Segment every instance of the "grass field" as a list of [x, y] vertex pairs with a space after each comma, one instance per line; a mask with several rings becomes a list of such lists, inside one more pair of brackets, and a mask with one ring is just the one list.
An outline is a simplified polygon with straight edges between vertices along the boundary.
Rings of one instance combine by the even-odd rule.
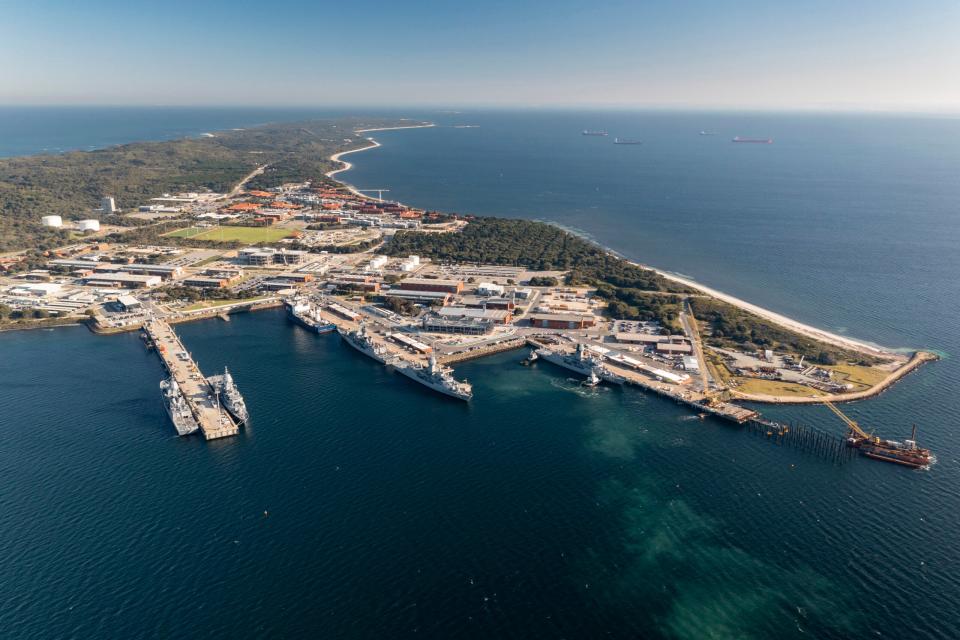
[[801, 396], [806, 397], [823, 395], [821, 391], [793, 383], [773, 380], [755, 379], [748, 379], [738, 379], [742, 381], [736, 390], [743, 393], [768, 395], [775, 396]]
[[254, 303], [263, 299], [268, 296], [261, 296], [259, 297], [243, 299], [232, 299], [214, 300], [199, 302], [183, 307], [181, 311], [193, 311], [203, 309], [214, 309], [218, 307], [227, 306], [239, 303]]
[[823, 367], [832, 370], [837, 374], [835, 377], [842, 381], [850, 383], [859, 389], [871, 387], [877, 384], [889, 375], [889, 372], [872, 367], [845, 364]]
[[182, 229], [166, 234], [173, 237], [180, 237], [213, 242], [229, 242], [236, 241], [250, 244], [274, 242], [292, 235], [292, 230], [272, 227], [256, 227], [222, 226], [215, 228], [201, 228], [193, 227]]

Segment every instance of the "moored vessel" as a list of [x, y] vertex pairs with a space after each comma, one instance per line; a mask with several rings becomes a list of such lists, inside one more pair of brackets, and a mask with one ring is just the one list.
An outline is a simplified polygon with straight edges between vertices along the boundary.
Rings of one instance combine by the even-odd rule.
[[608, 132], [604, 130], [584, 130], [582, 133], [583, 136], [602, 136], [600, 137], [608, 136]]
[[200, 427], [175, 379], [171, 377], [160, 382], [160, 386], [162, 393], [166, 410], [179, 436], [184, 436], [198, 431]]
[[336, 325], [326, 321], [321, 317], [319, 307], [313, 304], [308, 298], [300, 296], [301, 297], [289, 298], [284, 300], [289, 318], [301, 326], [309, 330], [319, 334], [329, 333], [336, 330]]
[[353, 331], [347, 331], [342, 328], [338, 327], [336, 329], [340, 336], [351, 346], [365, 355], [383, 364], [387, 364], [391, 357], [388, 349], [383, 345], [375, 342], [369, 335], [366, 330], [365, 322], [361, 320], [357, 330]]
[[773, 144], [773, 138], [756, 138], [736, 136], [732, 140], [732, 142], [739, 143]]
[[249, 414], [244, 400], [226, 366], [223, 375], [219, 376], [211, 376], [208, 380], [213, 387], [222, 406], [231, 414], [238, 424], [246, 423], [249, 418]]
[[642, 145], [644, 141], [635, 139], [623, 138], [616, 137], [613, 143], [617, 145]]
[[420, 363], [398, 365], [396, 369], [399, 373], [436, 391], [457, 399], [468, 401], [472, 398], [472, 386], [466, 381], [458, 381], [453, 377], [452, 369], [439, 364], [435, 357], [431, 355], [426, 366]]

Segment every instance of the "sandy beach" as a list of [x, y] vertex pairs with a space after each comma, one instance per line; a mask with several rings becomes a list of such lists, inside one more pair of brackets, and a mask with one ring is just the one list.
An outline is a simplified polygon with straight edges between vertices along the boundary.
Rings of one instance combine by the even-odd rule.
[[[650, 266], [627, 260], [632, 264], [641, 268], [652, 270], [667, 279], [684, 285], [747, 311], [790, 330], [813, 339], [844, 348], [876, 356], [904, 358], [903, 354], [899, 354], [890, 349], [833, 333], [803, 323], [694, 281]], [[341, 158], [346, 155], [382, 146], [372, 138], [367, 138], [370, 144], [363, 147], [338, 153], [331, 156], [331, 160], [341, 162], [343, 166], [327, 173], [327, 177], [334, 178], [358, 197], [369, 197], [357, 191], [353, 185], [333, 177], [348, 170], [354, 166]], [[404, 127], [391, 127], [376, 129], [357, 130], [356, 133], [362, 133], [383, 130], [412, 129], [434, 127], [434, 123]], [[615, 251], [598, 245], [618, 258], [625, 259]], [[584, 236], [560, 225], [555, 225], [582, 237]], [[591, 238], [584, 238], [590, 241], [596, 243]]]
[[407, 129], [430, 128], [437, 126], [435, 123], [427, 123], [423, 124], [391, 127], [372, 128], [355, 130], [355, 133], [364, 133], [380, 131], [398, 130]]
[[652, 270], [665, 278], [674, 282], [680, 283], [732, 305], [738, 307], [795, 332], [825, 343], [869, 354], [887, 357], [900, 355], [888, 349], [829, 332], [800, 322], [743, 300], [688, 279], [658, 269], [632, 262], [637, 266]]

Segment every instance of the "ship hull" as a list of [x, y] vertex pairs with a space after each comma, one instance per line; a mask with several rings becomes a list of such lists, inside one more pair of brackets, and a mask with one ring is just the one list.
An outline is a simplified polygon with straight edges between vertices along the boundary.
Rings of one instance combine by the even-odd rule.
[[333, 333], [336, 329], [336, 325], [332, 323], [319, 323], [313, 322], [302, 317], [292, 311], [288, 308], [288, 318], [296, 324], [314, 333], [320, 334]]
[[406, 377], [418, 383], [427, 388], [451, 398], [467, 402], [472, 398], [472, 394], [466, 395], [444, 387], [439, 385], [435, 385], [419, 377], [414, 370], [404, 367], [396, 370]]
[[162, 388], [161, 393], [165, 409], [179, 436], [185, 436], [199, 431], [199, 425], [191, 414], [189, 417], [175, 414], [171, 406], [171, 402]]
[[357, 343], [345, 332], [338, 328], [336, 330], [346, 343], [357, 351], [381, 364], [386, 364], [386, 360], [369, 349]]

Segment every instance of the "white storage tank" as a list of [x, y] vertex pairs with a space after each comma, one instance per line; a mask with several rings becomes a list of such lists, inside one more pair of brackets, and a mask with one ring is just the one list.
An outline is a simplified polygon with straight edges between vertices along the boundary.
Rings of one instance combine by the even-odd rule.
[[80, 220], [77, 224], [79, 230], [84, 232], [89, 231], [100, 231], [100, 224], [98, 220], [94, 219], [88, 219], [86, 220]]
[[63, 224], [61, 216], [57, 215], [50, 215], [41, 217], [41, 222], [43, 226], [56, 228], [60, 228]]

